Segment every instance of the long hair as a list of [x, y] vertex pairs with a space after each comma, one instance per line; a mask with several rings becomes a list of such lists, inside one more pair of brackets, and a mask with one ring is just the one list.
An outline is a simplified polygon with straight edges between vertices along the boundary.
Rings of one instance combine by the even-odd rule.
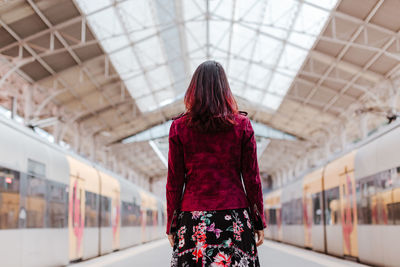
[[226, 129], [236, 124], [235, 116], [238, 112], [238, 107], [232, 93], [224, 70], [221, 64], [215, 61], [206, 61], [199, 65], [194, 73], [191, 81], [184, 98], [186, 108], [187, 122], [188, 126], [201, 131], [213, 131]]

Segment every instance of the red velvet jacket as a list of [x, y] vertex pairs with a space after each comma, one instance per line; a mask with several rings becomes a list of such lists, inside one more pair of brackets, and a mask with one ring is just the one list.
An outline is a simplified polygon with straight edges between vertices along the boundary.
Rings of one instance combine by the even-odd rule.
[[[263, 211], [263, 199], [256, 152], [256, 143], [252, 126], [249, 119], [245, 115], [239, 114], [235, 117], [238, 124], [228, 131], [213, 133], [202, 133], [188, 127], [184, 121], [188, 118], [184, 115], [174, 120], [171, 125], [169, 135], [168, 175], [166, 187], [167, 211], [167, 234], [175, 232], [177, 215], [179, 211], [209, 210], [217, 210], [250, 207], [251, 215], [255, 228], [260, 230], [266, 227]], [[245, 191], [243, 187], [241, 176], [242, 175]]]

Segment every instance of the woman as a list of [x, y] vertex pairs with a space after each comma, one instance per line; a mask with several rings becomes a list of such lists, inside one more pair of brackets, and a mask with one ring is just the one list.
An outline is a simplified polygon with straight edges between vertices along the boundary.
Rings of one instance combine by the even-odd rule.
[[[254, 133], [246, 112], [239, 112], [223, 68], [220, 64], [214, 61], [206, 61], [196, 69], [184, 98], [187, 111], [172, 122], [169, 134], [168, 176], [166, 188], [167, 208], [167, 235], [173, 249], [171, 266], [260, 266], [256, 248], [263, 243], [265, 223], [263, 208], [262, 189], [259, 174]], [[256, 243], [254, 231], [258, 238]]]

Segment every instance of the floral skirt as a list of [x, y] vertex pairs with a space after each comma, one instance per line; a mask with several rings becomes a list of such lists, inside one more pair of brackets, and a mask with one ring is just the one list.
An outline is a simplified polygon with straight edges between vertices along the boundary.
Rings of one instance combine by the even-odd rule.
[[177, 221], [177, 227], [178, 231], [175, 234], [175, 240], [171, 262], [171, 267], [180, 266], [203, 266], [201, 267], [210, 266], [250, 266], [255, 267], [260, 265], [258, 257], [253, 224], [249, 217], [249, 208], [240, 208], [238, 209], [203, 211], [181, 211], [178, 216]]

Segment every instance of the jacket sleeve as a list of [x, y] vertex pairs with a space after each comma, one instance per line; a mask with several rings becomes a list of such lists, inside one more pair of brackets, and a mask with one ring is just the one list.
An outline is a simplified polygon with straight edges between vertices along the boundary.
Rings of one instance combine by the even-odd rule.
[[242, 153], [241, 168], [242, 176], [247, 196], [250, 206], [251, 215], [254, 223], [254, 228], [257, 230], [261, 230], [267, 227], [265, 222], [263, 202], [262, 187], [259, 174], [259, 170], [257, 158], [256, 143], [253, 129], [251, 123], [249, 119], [247, 119], [243, 137], [242, 142]]
[[183, 187], [185, 179], [185, 171], [183, 149], [182, 143], [180, 141], [177, 134], [176, 125], [174, 120], [170, 127], [169, 138], [168, 167], [168, 172], [166, 188], [167, 212], [167, 223], [166, 234], [173, 234], [176, 230], [176, 222], [179, 210], [180, 210], [180, 205]]

